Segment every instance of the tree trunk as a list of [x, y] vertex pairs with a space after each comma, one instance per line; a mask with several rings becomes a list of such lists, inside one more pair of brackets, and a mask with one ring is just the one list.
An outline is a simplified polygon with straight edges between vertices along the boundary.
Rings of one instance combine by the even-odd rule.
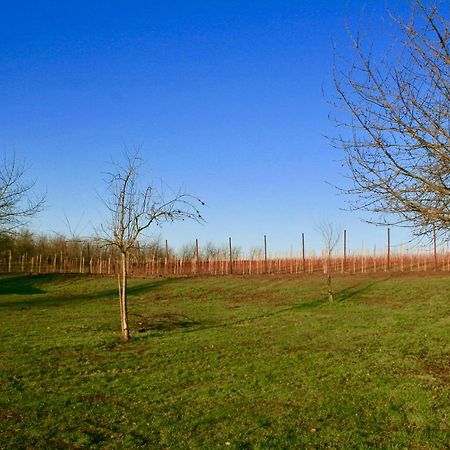
[[331, 275], [329, 272], [327, 280], [328, 294], [328, 298], [329, 302], [333, 302], [334, 301], [332, 291]]
[[119, 291], [120, 310], [121, 324], [121, 328], [122, 336], [123, 340], [128, 341], [130, 338], [128, 326], [127, 296], [127, 254], [122, 252], [121, 259], [121, 265], [120, 274], [118, 275]]

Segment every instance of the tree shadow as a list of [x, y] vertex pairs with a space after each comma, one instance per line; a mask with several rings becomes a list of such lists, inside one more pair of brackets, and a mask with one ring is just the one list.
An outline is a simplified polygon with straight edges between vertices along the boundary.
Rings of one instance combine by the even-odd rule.
[[[226, 328], [251, 322], [262, 319], [274, 317], [288, 312], [299, 311], [305, 311], [311, 309], [317, 308], [326, 304], [327, 304], [327, 300], [323, 296], [312, 301], [299, 303], [292, 306], [261, 314], [236, 320], [219, 323], [210, 323], [197, 321], [187, 318], [190, 321], [180, 326], [174, 326], [171, 330], [177, 328], [181, 328], [181, 331], [187, 333], [196, 332], [213, 329]], [[171, 331], [163, 327], [158, 331]]]
[[369, 293], [372, 287], [380, 283], [380, 281], [374, 281], [369, 283], [362, 286], [360, 285], [352, 286], [344, 289], [334, 294], [335, 302], [342, 302], [347, 301], [353, 298], [358, 295], [362, 294]]
[[150, 316], [146, 316], [135, 314], [130, 314], [139, 317], [136, 325], [138, 333], [144, 333], [148, 331], [172, 331], [176, 329], [184, 329], [193, 327], [202, 323], [182, 314], [170, 313], [163, 313]]
[[42, 288], [42, 285], [49, 282], [49, 276], [39, 276], [21, 275], [19, 276], [15, 276], [0, 278], [0, 295], [30, 295], [43, 294], [48, 292]]
[[[39, 275], [25, 275], [0, 278], [0, 300], [3, 296], [12, 295], [24, 296], [24, 299], [16, 299], [6, 298], [5, 301], [0, 301], [0, 308], [8, 308], [21, 309], [45, 306], [45, 307], [62, 306], [69, 303], [111, 299], [113, 299], [119, 295], [117, 289], [106, 289], [89, 292], [59, 292], [58, 290], [51, 292], [45, 289], [46, 285], [50, 284], [54, 286], [54, 283], [80, 280], [84, 276], [66, 274], [62, 275], [56, 274], [43, 274]], [[159, 279], [150, 281], [134, 286], [130, 286], [127, 291], [131, 302], [134, 298], [173, 281], [172, 279]], [[99, 279], [92, 276], [92, 280]], [[42, 294], [36, 298], [32, 296]]]
[[[207, 324], [189, 319], [190, 321], [184, 325], [177, 327], [176, 325], [169, 329], [168, 329], [163, 326], [158, 331], [169, 331], [178, 328], [183, 328], [180, 331], [188, 333], [212, 329], [226, 328], [227, 327], [243, 324], [258, 320], [277, 316], [289, 312], [302, 312], [322, 307], [330, 304], [327, 297], [321, 295], [313, 300], [294, 304], [294, 305], [274, 311], [237, 320], [219, 323]], [[362, 286], [358, 285], [346, 288], [334, 294], [335, 298], [335, 303], [346, 301], [360, 294], [369, 292], [371, 288], [382, 281], [374, 281]]]

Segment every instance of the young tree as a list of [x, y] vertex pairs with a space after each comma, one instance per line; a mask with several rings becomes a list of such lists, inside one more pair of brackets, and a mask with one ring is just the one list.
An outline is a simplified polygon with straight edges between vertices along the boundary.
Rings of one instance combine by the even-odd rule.
[[14, 155], [9, 157], [5, 154], [0, 162], [0, 232], [3, 234], [11, 234], [18, 228], [27, 224], [29, 219], [41, 210], [44, 204], [45, 196], [36, 196], [31, 193], [34, 187], [34, 181], [26, 180], [26, 169], [24, 165], [18, 162]]
[[166, 198], [162, 190], [158, 191], [152, 184], [142, 184], [140, 177], [140, 170], [142, 166], [142, 160], [138, 153], [125, 155], [125, 161], [123, 165], [114, 163], [112, 172], [107, 173], [107, 197], [103, 199], [109, 213], [109, 221], [101, 226], [101, 240], [107, 245], [116, 248], [121, 256], [120, 270], [118, 276], [118, 284], [122, 338], [127, 341], [130, 337], [128, 322], [127, 287], [127, 269], [130, 252], [137, 246], [139, 237], [152, 226], [159, 226], [166, 222], [191, 219], [202, 223], [203, 219], [195, 204], [205, 205], [202, 201], [191, 195], [183, 193], [173, 194], [170, 198]]
[[329, 302], [334, 302], [332, 287], [332, 256], [335, 249], [339, 242], [340, 238], [340, 231], [335, 227], [332, 224], [324, 222], [319, 225], [318, 228], [322, 236], [324, 247], [326, 262], [327, 282], [327, 286], [328, 298]]
[[450, 28], [448, 3], [443, 2], [438, 6], [418, 0], [413, 0], [408, 20], [393, 17], [394, 28], [398, 31], [398, 40], [393, 40], [387, 54], [378, 57], [378, 52], [365, 44], [358, 34], [351, 36], [355, 56], [354, 61], [347, 62], [340, 58], [335, 65], [334, 77], [337, 94], [337, 106], [345, 111], [349, 119], [339, 119], [338, 123], [347, 133], [334, 139], [335, 145], [343, 148], [346, 154], [346, 163], [353, 186], [345, 191], [356, 195], [356, 201], [351, 201], [352, 208], [363, 209], [376, 213], [370, 221], [386, 224], [397, 224], [411, 227], [416, 235], [431, 235], [434, 229], [442, 235], [450, 237]]

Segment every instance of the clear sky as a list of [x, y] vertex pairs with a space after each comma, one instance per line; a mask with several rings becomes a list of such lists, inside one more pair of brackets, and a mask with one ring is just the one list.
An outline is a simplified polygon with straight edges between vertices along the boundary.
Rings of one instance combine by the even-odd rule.
[[[321, 241], [315, 227], [323, 220], [348, 229], [350, 244], [358, 248], [363, 240], [367, 246], [384, 245], [385, 230], [361, 223], [359, 214], [341, 211], [345, 201], [329, 183], [341, 184], [343, 171], [338, 160], [342, 155], [330, 146], [324, 136], [336, 132], [328, 119], [330, 107], [322, 93], [322, 87], [332, 94], [333, 40], [345, 54], [348, 44], [344, 24], [357, 25], [362, 9], [364, 17], [375, 24], [385, 4], [384, 0], [222, 1], [207, 0], [165, 1], [13, 1], [3, 0], [0, 21], [0, 146], [28, 162], [30, 176], [37, 178], [37, 189], [47, 191], [47, 207], [33, 223], [35, 231], [68, 233], [65, 214], [76, 232], [88, 235], [93, 225], [101, 222], [104, 212], [96, 195], [103, 191], [102, 174], [111, 159], [120, 160], [124, 147], [141, 149], [150, 181], [162, 179], [174, 189], [182, 188], [202, 198], [208, 205], [203, 211], [207, 224], [181, 223], [155, 231], [175, 246], [199, 237], [200, 241], [226, 242], [229, 236], [245, 249], [260, 244], [265, 233], [272, 251], [289, 251], [291, 243], [298, 247], [300, 234], [304, 231], [309, 245], [317, 247]], [[403, 8], [404, 2], [389, 2]]]

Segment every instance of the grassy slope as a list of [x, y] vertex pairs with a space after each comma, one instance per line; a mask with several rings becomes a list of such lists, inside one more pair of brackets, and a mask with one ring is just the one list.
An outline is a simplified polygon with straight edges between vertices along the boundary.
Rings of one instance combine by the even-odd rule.
[[213, 447], [242, 448], [366, 447], [371, 446], [423, 448], [443, 448], [450, 445], [450, 326], [449, 276], [370, 278], [360, 276], [335, 278], [336, 303], [327, 304], [324, 278], [229, 277], [168, 280], [133, 280], [130, 284], [130, 310], [135, 339], [126, 345], [120, 342], [115, 280], [49, 276], [0, 278], [0, 448], [101, 447], [209, 448]]

